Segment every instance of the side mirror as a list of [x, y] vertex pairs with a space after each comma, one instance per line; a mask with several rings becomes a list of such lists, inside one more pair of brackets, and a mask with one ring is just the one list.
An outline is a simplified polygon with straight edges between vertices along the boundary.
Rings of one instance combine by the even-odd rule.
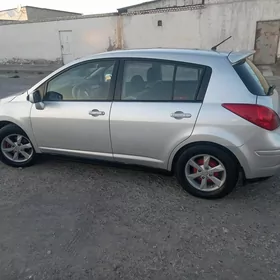
[[42, 98], [40, 92], [37, 90], [33, 92], [28, 95], [28, 101], [29, 101], [34, 104], [35, 104], [36, 109], [41, 110], [45, 109], [43, 108], [45, 107], [43, 101], [42, 103]]
[[40, 92], [37, 90], [28, 95], [28, 100], [32, 103], [34, 104], [42, 102], [42, 100]]

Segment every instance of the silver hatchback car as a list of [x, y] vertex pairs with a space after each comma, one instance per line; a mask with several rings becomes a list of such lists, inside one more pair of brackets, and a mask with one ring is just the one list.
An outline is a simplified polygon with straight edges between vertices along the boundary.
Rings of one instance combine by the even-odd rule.
[[109, 52], [74, 61], [49, 75], [26, 92], [0, 100], [0, 156], [2, 161], [11, 166], [20, 167], [31, 165], [38, 154], [45, 153], [67, 155], [121, 162], [174, 171], [182, 187], [193, 195], [205, 198], [220, 198], [231, 192], [236, 184], [241, 171], [247, 179], [272, 176], [280, 169], [280, 147], [279, 96], [274, 87], [270, 86], [255, 65], [247, 58], [254, 53], [224, 53], [213, 51], [166, 49], [150, 49]]

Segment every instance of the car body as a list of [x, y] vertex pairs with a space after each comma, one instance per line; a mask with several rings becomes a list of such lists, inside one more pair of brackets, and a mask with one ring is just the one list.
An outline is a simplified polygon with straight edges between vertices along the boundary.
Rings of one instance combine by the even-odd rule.
[[[46, 153], [67, 155], [121, 162], [175, 171], [180, 182], [188, 191], [197, 196], [212, 198], [224, 196], [231, 191], [236, 183], [239, 171], [242, 170], [247, 179], [272, 176], [280, 169], [280, 130], [278, 122], [279, 98], [277, 91], [271, 88], [258, 70], [248, 58], [253, 52], [222, 53], [214, 51], [169, 49], [143, 49], [108, 52], [77, 60], [60, 68], [20, 95], [5, 98], [0, 101], [0, 154], [3, 161], [14, 166], [24, 166], [31, 163], [36, 154]], [[33, 156], [28, 157], [20, 147], [24, 145]], [[15, 137], [23, 136], [25, 142], [21, 143]], [[244, 110], [252, 114], [252, 117], [244, 114]], [[262, 116], [270, 115], [271, 119]], [[270, 122], [275, 122], [270, 128]], [[203, 190], [198, 185], [204, 185]], [[213, 183], [214, 187], [207, 187]], [[220, 172], [217, 166], [222, 167]]]

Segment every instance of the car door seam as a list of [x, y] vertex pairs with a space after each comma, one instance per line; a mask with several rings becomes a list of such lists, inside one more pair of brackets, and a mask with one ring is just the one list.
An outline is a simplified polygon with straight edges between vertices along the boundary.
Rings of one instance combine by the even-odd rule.
[[113, 105], [114, 102], [112, 100], [111, 105], [109, 111], [109, 132], [110, 142], [112, 157], [114, 161], [115, 159], [114, 154], [112, 141], [111, 128], [111, 113]]
[[194, 123], [192, 130], [189, 136], [178, 144], [171, 152], [168, 159], [166, 169], [169, 169], [171, 159], [172, 160], [172, 162], [174, 157], [173, 158], [171, 158], [174, 153], [174, 156], [175, 156], [176, 153], [173, 152], [176, 151], [181, 144], [191, 137], [193, 133], [199, 116], [203, 106], [203, 103], [201, 103], [201, 105], [198, 111], [197, 116]]

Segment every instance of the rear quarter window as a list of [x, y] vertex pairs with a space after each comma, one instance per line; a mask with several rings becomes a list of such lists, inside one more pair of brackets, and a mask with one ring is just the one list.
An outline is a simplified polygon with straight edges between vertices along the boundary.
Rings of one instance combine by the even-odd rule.
[[247, 59], [243, 61], [233, 66], [233, 67], [247, 88], [252, 94], [262, 96], [267, 95], [267, 93], [269, 89], [269, 85], [259, 69], [248, 59]]

